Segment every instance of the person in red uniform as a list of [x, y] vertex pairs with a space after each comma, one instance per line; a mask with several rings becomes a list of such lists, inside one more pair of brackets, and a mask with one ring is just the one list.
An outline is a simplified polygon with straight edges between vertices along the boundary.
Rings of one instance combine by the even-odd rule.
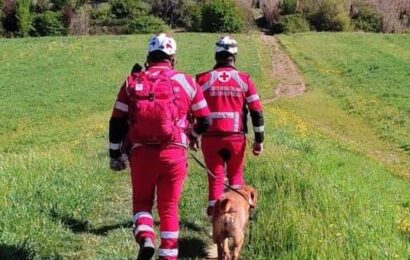
[[160, 221], [160, 235], [161, 241], [158, 254], [161, 259], [177, 259], [178, 253], [179, 220], [178, 205], [182, 188], [187, 172], [187, 160], [186, 151], [189, 141], [186, 133], [189, 126], [187, 119], [187, 114], [194, 115], [196, 122], [191, 131], [190, 137], [194, 139], [202, 134], [210, 124], [210, 113], [201, 90], [192, 77], [179, 71], [174, 70], [176, 47], [176, 42], [165, 34], [159, 34], [150, 39], [148, 45], [147, 70], [140, 72], [136, 71], [127, 77], [119, 92], [112, 114], [109, 127], [109, 142], [110, 166], [114, 171], [123, 170], [126, 165], [121, 149], [123, 143], [127, 141], [131, 147], [129, 158], [131, 171], [134, 232], [135, 237], [140, 247], [138, 259], [151, 259], [155, 251], [155, 237], [153, 225], [152, 209], [156, 192], [157, 204]]
[[196, 78], [198, 83], [201, 87], [211, 112], [212, 124], [203, 135], [202, 140], [202, 150], [207, 168], [217, 177], [208, 176], [209, 188], [209, 203], [207, 213], [212, 217], [213, 207], [217, 199], [223, 194], [225, 171], [230, 185], [239, 188], [244, 184], [243, 172], [245, 145], [246, 147], [247, 119], [247, 115], [249, 111], [252, 122], [254, 134], [254, 141], [252, 149], [254, 155], [258, 156], [263, 152], [264, 130], [264, 123], [261, 103], [253, 82], [248, 74], [238, 70], [235, 66], [236, 57], [238, 52], [237, 41], [225, 35], [216, 42], [215, 51], [215, 56], [216, 64], [213, 70], [199, 74]]

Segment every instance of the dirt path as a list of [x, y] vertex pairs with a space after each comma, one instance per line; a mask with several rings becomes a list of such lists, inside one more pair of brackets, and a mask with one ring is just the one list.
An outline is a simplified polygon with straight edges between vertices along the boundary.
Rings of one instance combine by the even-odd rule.
[[262, 40], [273, 48], [272, 63], [272, 73], [275, 80], [279, 82], [277, 84], [274, 88], [275, 97], [269, 100], [264, 101], [268, 103], [280, 98], [292, 98], [303, 94], [306, 90], [305, 84], [303, 78], [300, 73], [296, 65], [283, 50], [280, 49], [277, 39], [273, 36], [266, 35], [262, 35]]

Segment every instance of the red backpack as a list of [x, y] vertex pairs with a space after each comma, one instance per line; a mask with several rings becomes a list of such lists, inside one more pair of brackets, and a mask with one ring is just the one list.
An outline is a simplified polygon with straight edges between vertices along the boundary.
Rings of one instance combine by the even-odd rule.
[[178, 103], [179, 96], [175, 91], [170, 77], [176, 73], [173, 71], [160, 71], [159, 74], [148, 74], [145, 72], [134, 73], [128, 79], [127, 91], [130, 98], [129, 112], [130, 122], [130, 141], [140, 143], [161, 143], [173, 141], [176, 135], [180, 130], [177, 125], [179, 112]]

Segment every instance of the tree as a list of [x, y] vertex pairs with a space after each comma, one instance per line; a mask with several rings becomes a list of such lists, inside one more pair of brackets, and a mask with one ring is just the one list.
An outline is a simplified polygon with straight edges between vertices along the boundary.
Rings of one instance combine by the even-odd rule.
[[30, 30], [31, 19], [30, 10], [30, 0], [18, 0], [16, 6], [16, 17], [18, 21], [18, 26], [19, 34], [24, 37], [27, 36]]

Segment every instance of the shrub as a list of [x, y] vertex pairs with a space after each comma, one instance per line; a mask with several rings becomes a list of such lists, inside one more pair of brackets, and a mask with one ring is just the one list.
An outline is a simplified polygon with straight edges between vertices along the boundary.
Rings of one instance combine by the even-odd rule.
[[45, 11], [50, 9], [52, 5], [53, 4], [49, 1], [51, 0], [35, 0], [37, 1], [33, 1], [32, 6], [33, 4], [33, 10], [36, 12], [41, 13]]
[[107, 3], [101, 3], [103, 4], [99, 4], [97, 7], [92, 9], [90, 15], [91, 19], [95, 20], [98, 23], [106, 23], [111, 17], [111, 5]]
[[184, 12], [184, 6], [186, 2], [185, 0], [178, 0], [174, 1], [164, 0], [149, 0], [149, 2], [151, 6], [151, 10], [152, 14], [158, 17], [161, 17], [166, 23], [172, 27], [178, 26], [182, 26], [183, 24]]
[[4, 0], [2, 11], [3, 14], [1, 20], [2, 25], [5, 31], [12, 34], [18, 31], [18, 21], [16, 17], [16, 1], [14, 0]]
[[310, 27], [308, 22], [305, 17], [299, 14], [292, 14], [294, 15], [289, 15], [281, 16], [278, 21], [279, 22], [275, 25], [273, 29], [275, 33], [292, 33], [305, 32], [310, 31]]
[[280, 8], [280, 14], [283, 15], [288, 15], [296, 13], [297, 5], [297, 0], [282, 0], [282, 1], [279, 6]]
[[310, 23], [316, 30], [321, 31], [346, 31], [351, 29], [350, 19], [344, 6], [343, 1], [339, 2], [334, 0], [325, 0], [319, 1], [320, 3], [315, 6], [311, 6], [307, 7], [308, 19]]
[[16, 15], [18, 22], [18, 24], [19, 34], [24, 37], [27, 36], [30, 30], [31, 21], [30, 10], [30, 0], [19, 0], [16, 5]]
[[358, 30], [362, 30], [368, 32], [381, 32], [383, 28], [382, 21], [382, 19], [376, 11], [375, 9], [368, 5], [360, 4], [362, 5], [355, 5], [357, 6], [351, 8], [355, 8], [355, 13], [351, 13], [352, 17], [352, 23], [355, 29]]
[[198, 4], [189, 4], [184, 7], [184, 14], [185, 14], [183, 18], [183, 26], [189, 31], [201, 31], [202, 15], [202, 5]]
[[56, 12], [51, 11], [47, 11], [45, 12], [37, 15], [33, 18], [32, 25], [32, 30], [30, 34], [33, 36], [53, 36], [64, 35], [67, 33], [67, 29], [64, 27], [61, 14]]
[[148, 16], [143, 16], [130, 20], [128, 24], [128, 33], [132, 34], [141, 33], [155, 33], [162, 32], [167, 30], [167, 27], [163, 20], [159, 18], [152, 16], [146, 15]]
[[137, 17], [146, 15], [148, 12], [148, 7], [145, 3], [140, 0], [111, 0], [111, 13], [117, 18], [135, 18]]
[[201, 26], [203, 31], [212, 32], [239, 32], [244, 30], [245, 26], [245, 21], [246, 19], [243, 13], [238, 7], [233, 0], [209, 0], [204, 3], [202, 10], [202, 21]]

